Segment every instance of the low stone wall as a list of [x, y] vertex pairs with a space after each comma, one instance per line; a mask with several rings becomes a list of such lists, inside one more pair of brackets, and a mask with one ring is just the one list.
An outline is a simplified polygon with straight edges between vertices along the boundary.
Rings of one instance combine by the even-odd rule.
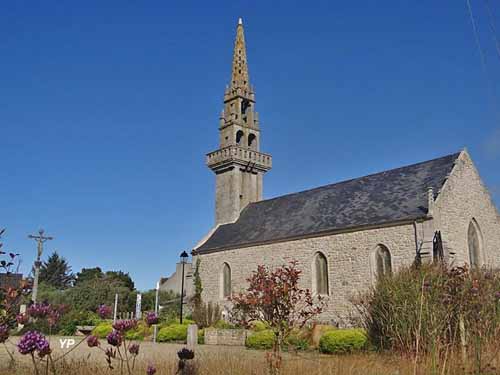
[[244, 346], [246, 339], [247, 335], [247, 331], [242, 329], [223, 329], [207, 328], [204, 332], [204, 343], [207, 345], [219, 345], [240, 346]]

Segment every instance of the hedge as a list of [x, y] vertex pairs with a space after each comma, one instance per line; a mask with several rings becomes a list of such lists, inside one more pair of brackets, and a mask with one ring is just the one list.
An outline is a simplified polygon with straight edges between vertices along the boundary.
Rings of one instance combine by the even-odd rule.
[[269, 326], [265, 323], [261, 321], [256, 321], [252, 323], [251, 328], [252, 331], [257, 332], [263, 331], [269, 329]]
[[92, 332], [93, 335], [98, 337], [99, 338], [106, 338], [107, 335], [112, 332], [113, 328], [112, 327], [112, 323], [110, 322], [102, 322], [95, 327]]
[[255, 332], [249, 336], [246, 340], [246, 347], [253, 349], [268, 349], [272, 348], [275, 336], [273, 330], [265, 330], [261, 331]]
[[188, 324], [180, 324], [176, 323], [162, 328], [159, 330], [157, 340], [160, 342], [182, 341], [186, 341], [187, 337], [187, 330]]
[[367, 337], [365, 331], [361, 329], [347, 329], [343, 330], [335, 330], [327, 332], [321, 337], [319, 346], [320, 352], [330, 354], [336, 353], [334, 354], [348, 353], [363, 349], [367, 343]]

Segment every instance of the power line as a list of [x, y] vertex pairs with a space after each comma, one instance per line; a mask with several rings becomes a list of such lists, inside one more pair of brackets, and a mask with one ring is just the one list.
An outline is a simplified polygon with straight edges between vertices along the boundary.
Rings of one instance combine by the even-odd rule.
[[500, 58], [500, 42], [498, 36], [497, 38], [497, 33], [495, 25], [495, 18], [492, 10], [489, 3], [489, 0], [484, 0], [484, 2], [488, 15], [488, 19], [490, 28], [493, 34], [493, 37], [495, 41], [496, 50], [499, 58]]
[[480, 39], [476, 22], [471, 5], [470, 0], [466, 0], [469, 15], [472, 27], [476, 45], [480, 56], [483, 73], [486, 79], [489, 91], [491, 104], [495, 116], [500, 124], [500, 110], [496, 104], [497, 100], [495, 92], [494, 85], [489, 76], [486, 64], [486, 59], [484, 51], [481, 45]]

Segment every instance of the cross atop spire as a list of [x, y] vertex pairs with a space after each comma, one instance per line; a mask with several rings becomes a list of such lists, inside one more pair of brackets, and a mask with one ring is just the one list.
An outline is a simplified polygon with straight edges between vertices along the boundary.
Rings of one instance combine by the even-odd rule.
[[240, 88], [249, 89], [249, 78], [244, 35], [243, 23], [241, 18], [239, 18], [238, 22], [236, 38], [234, 48], [232, 67], [231, 88]]

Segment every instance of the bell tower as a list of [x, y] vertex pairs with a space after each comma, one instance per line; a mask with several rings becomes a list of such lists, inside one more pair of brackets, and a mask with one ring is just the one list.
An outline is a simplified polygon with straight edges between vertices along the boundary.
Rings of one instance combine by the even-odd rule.
[[219, 126], [219, 149], [206, 155], [206, 164], [216, 174], [216, 225], [233, 222], [237, 220], [242, 209], [248, 204], [262, 199], [263, 181], [263, 176], [272, 166], [272, 156], [260, 152], [260, 130], [258, 114], [255, 110], [255, 94], [249, 80], [243, 24], [240, 17], [238, 23], [232, 65], [232, 72], [230, 84], [226, 88], [224, 95], [224, 108], [221, 112]]

